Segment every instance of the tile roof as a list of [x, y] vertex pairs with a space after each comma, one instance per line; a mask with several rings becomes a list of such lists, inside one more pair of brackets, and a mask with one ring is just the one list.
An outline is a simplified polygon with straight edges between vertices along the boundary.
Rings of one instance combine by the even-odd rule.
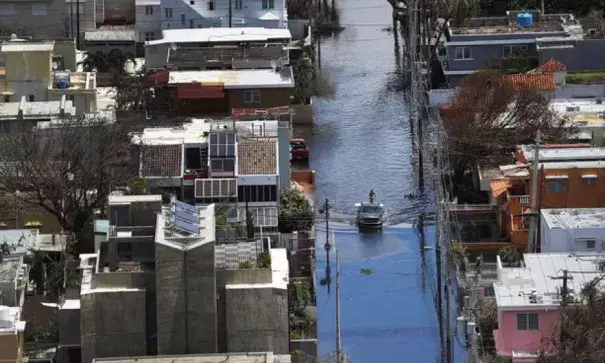
[[507, 191], [511, 184], [509, 180], [495, 180], [490, 183], [491, 192], [492, 191], [493, 198], [498, 198]]
[[515, 88], [521, 90], [532, 90], [537, 91], [556, 90], [557, 87], [555, 81], [554, 74], [549, 73], [547, 74], [515, 74], [507, 75], [506, 78], [511, 84]]
[[562, 72], [567, 70], [566, 66], [553, 58], [550, 58], [548, 61], [538, 67], [537, 70], [545, 73]]
[[141, 162], [141, 177], [172, 177], [181, 176], [182, 154], [182, 145], [145, 145], [142, 147]]
[[247, 138], [249, 139], [238, 140], [238, 175], [273, 175], [277, 174], [277, 138]]

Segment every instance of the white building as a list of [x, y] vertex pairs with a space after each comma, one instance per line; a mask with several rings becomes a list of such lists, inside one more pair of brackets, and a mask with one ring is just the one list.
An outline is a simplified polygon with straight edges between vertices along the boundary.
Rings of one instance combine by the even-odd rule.
[[138, 43], [142, 43], [156, 39], [162, 38], [161, 25], [161, 10], [160, 6], [161, 0], [136, 0], [135, 11], [135, 15], [136, 19], [135, 24], [135, 32]]
[[231, 27], [246, 27], [287, 28], [287, 12], [285, 0], [161, 0], [161, 29], [199, 28], [222, 27], [229, 27], [229, 3], [232, 7]]
[[582, 209], [542, 209], [541, 214], [541, 253], [592, 252], [597, 252], [605, 250], [605, 208], [584, 208]]

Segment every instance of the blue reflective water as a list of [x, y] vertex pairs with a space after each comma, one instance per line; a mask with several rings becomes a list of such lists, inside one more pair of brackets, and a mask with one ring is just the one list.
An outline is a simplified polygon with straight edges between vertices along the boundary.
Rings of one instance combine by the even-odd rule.
[[[417, 229], [410, 227], [385, 229], [382, 234], [362, 235], [353, 230], [335, 230], [335, 239], [340, 256], [341, 284], [341, 327], [342, 347], [353, 362], [437, 362], [439, 357], [439, 341], [437, 317], [435, 305], [435, 272], [434, 251], [421, 252]], [[328, 286], [318, 286], [319, 351], [322, 356], [335, 350], [335, 299], [334, 279], [335, 273], [334, 252], [331, 256], [332, 282], [328, 293]], [[325, 275], [326, 255], [323, 251], [324, 240], [318, 235], [317, 244], [318, 252], [317, 279], [321, 280]], [[426, 227], [427, 244], [432, 246], [434, 239], [434, 227]], [[456, 362], [464, 362], [464, 354], [455, 342]], [[372, 273], [366, 276], [360, 269], [370, 269]]]

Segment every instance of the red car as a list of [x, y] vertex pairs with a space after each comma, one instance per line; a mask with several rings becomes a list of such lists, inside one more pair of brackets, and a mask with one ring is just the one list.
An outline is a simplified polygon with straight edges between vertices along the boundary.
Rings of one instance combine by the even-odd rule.
[[295, 138], [290, 140], [290, 151], [292, 160], [307, 160], [309, 156], [309, 152], [307, 143], [305, 139], [299, 138]]

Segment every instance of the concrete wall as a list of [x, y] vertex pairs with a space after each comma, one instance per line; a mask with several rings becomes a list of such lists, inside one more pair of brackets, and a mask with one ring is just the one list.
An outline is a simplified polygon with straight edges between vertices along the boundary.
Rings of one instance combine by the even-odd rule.
[[605, 56], [605, 39], [588, 39], [576, 41], [574, 48], [548, 48], [539, 50], [539, 59], [541, 64], [553, 58], [562, 63], [566, 66], [568, 71], [601, 71], [605, 70], [605, 66], [601, 61]]
[[[540, 253], [578, 253], [587, 252], [591, 253], [603, 251], [605, 248], [605, 229], [600, 227], [592, 228], [577, 228], [573, 229], [563, 228], [550, 228], [545, 220], [544, 215], [541, 214]], [[595, 248], [589, 249], [585, 239], [595, 239]]]
[[283, 289], [263, 288], [236, 288], [232, 285], [226, 289], [226, 328], [227, 352], [248, 352], [271, 351], [275, 354], [289, 354], [289, 347], [288, 302], [287, 290]]
[[142, 356], [147, 353], [146, 334], [145, 290], [133, 290], [127, 291], [113, 290], [115, 291], [99, 292], [81, 295], [81, 331], [82, 363], [89, 363], [96, 357]]
[[79, 345], [81, 342], [80, 319], [81, 315], [80, 313], [80, 309], [63, 309], [59, 311], [59, 345]]
[[157, 340], [158, 354], [216, 353], [216, 306], [214, 260], [214, 245], [210, 243], [187, 252], [160, 244], [156, 244], [156, 275], [157, 297], [157, 323], [158, 329]]

